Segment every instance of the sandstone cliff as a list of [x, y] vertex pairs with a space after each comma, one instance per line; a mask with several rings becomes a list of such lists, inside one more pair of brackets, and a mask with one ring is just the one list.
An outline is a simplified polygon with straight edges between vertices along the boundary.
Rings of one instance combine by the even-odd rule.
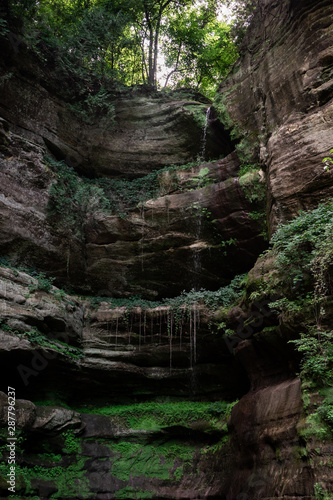
[[[50, 81], [51, 71], [36, 61], [23, 44], [14, 48], [7, 37], [0, 42], [5, 55], [1, 64], [0, 130], [1, 186], [0, 210], [1, 298], [0, 348], [2, 452], [6, 459], [7, 385], [16, 388], [17, 431], [22, 451], [17, 459], [17, 493], [20, 498], [104, 499], [119, 498], [144, 498], [296, 499], [327, 498], [332, 491], [332, 431], [321, 422], [313, 434], [306, 415], [321, 404], [323, 397], [315, 388], [306, 388], [298, 376], [300, 356], [288, 341], [297, 338], [308, 320], [304, 312], [291, 319], [268, 305], [282, 296], [267, 297], [262, 285], [278, 275], [272, 257], [259, 257], [279, 223], [289, 220], [301, 209], [309, 209], [332, 197], [333, 173], [323, 169], [322, 160], [333, 146], [332, 119], [332, 6], [329, 0], [261, 0], [243, 43], [241, 55], [228, 78], [221, 85], [213, 104], [199, 96], [150, 94], [143, 90], [109, 94], [115, 113], [112, 120], [83, 123]], [[119, 179], [133, 187], [139, 178], [155, 188], [147, 198], [119, 196]], [[73, 202], [55, 211], [52, 196], [63, 189], [63, 200], [71, 194], [80, 217], [74, 216]], [[8, 495], [5, 465], [0, 470], [1, 497]], [[329, 326], [332, 308], [328, 296], [325, 321]], [[230, 280], [252, 268], [247, 280]], [[96, 193], [109, 198], [104, 206], [95, 200]], [[208, 133], [203, 156], [202, 141], [206, 125]], [[215, 295], [200, 291], [201, 287], [214, 291]], [[89, 204], [82, 201], [89, 192]]]

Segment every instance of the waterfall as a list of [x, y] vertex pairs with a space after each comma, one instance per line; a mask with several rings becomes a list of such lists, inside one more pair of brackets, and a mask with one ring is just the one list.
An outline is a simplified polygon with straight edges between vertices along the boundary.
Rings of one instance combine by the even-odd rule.
[[197, 318], [196, 303], [194, 303], [193, 306], [193, 321], [194, 326], [193, 329], [193, 365], [197, 364], [196, 363], [196, 352], [197, 344], [196, 340], [197, 336]]
[[119, 317], [117, 312], [116, 322], [116, 326], [115, 339], [115, 345], [117, 348], [118, 338], [118, 333]]
[[200, 288], [200, 277], [202, 269], [201, 252], [202, 249], [200, 241], [202, 230], [203, 215], [202, 210], [201, 200], [203, 195], [199, 191], [199, 197], [195, 207], [194, 217], [195, 229], [195, 241], [192, 245], [192, 259], [193, 273], [192, 286], [195, 291], [198, 291]]
[[201, 161], [205, 161], [206, 148], [207, 136], [207, 131], [209, 120], [211, 109], [211, 107], [208, 107], [206, 111], [206, 116], [205, 123], [203, 131], [202, 146], [200, 154], [200, 157]]
[[144, 247], [145, 225], [145, 208], [142, 202], [141, 209], [141, 218], [142, 218], [141, 235], [140, 243], [141, 249], [141, 271], [144, 272]]

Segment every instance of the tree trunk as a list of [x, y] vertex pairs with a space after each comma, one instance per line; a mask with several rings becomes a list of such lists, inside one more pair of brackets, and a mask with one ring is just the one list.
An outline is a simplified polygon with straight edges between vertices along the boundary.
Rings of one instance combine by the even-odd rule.
[[157, 70], [158, 52], [158, 48], [159, 36], [161, 17], [162, 13], [160, 11], [159, 14], [158, 19], [155, 31], [154, 46], [153, 68], [153, 72], [152, 76], [153, 82], [153, 86], [156, 87], [157, 85]]
[[154, 34], [151, 26], [149, 26], [149, 42], [148, 63], [148, 69], [149, 67], [148, 74], [148, 84], [153, 86], [154, 84], [154, 59], [153, 55], [154, 39]]

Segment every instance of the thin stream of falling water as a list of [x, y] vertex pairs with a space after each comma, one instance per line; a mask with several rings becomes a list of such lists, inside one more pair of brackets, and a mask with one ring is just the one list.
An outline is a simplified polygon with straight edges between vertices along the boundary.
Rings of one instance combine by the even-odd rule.
[[154, 335], [153, 331], [154, 327], [154, 317], [152, 312], [151, 314], [151, 327], [150, 325], [151, 331], [151, 343], [153, 343], [153, 339]]
[[194, 322], [193, 329], [193, 364], [195, 367], [196, 361], [196, 346], [197, 328], [197, 320], [196, 303], [194, 303], [193, 306], [193, 324]]
[[167, 210], [167, 222], [169, 226], [170, 223], [170, 211], [169, 209], [170, 205], [170, 201], [168, 197], [165, 197], [165, 203]]
[[144, 341], [144, 345], [146, 342], [146, 308], [144, 311], [144, 325], [143, 323], [144, 331], [144, 335], [143, 337]]
[[192, 345], [192, 318], [191, 309], [190, 311], [190, 367], [192, 370], [193, 366], [193, 354], [192, 350], [193, 346]]
[[130, 316], [129, 332], [129, 340], [128, 342], [130, 345], [131, 341], [131, 337], [133, 326], [133, 314], [131, 311]]
[[139, 317], [139, 352], [141, 348], [141, 331], [142, 327], [141, 322], [141, 312], [140, 310]]
[[170, 324], [170, 330], [169, 334], [170, 340], [170, 375], [172, 371], [172, 348], [173, 330], [173, 313], [174, 312], [170, 311], [170, 320], [169, 318]]
[[193, 287], [196, 292], [200, 289], [200, 277], [202, 269], [202, 264], [201, 259], [200, 248], [199, 244], [202, 230], [202, 224], [203, 218], [201, 206], [200, 201], [201, 196], [202, 198], [202, 193], [200, 193], [199, 198], [199, 205], [194, 215], [195, 219], [195, 240], [194, 247], [192, 247], [193, 276]]
[[180, 342], [179, 346], [181, 350], [182, 344], [182, 337], [183, 321], [183, 317], [181, 318], [180, 327]]
[[116, 322], [116, 326], [115, 341], [115, 345], [117, 348], [118, 334], [118, 326], [119, 318], [117, 314]]
[[110, 326], [109, 335], [110, 343], [111, 345], [112, 339], [112, 332], [113, 320], [112, 318], [109, 324]]
[[211, 107], [208, 107], [207, 111], [206, 109], [206, 116], [205, 125], [203, 131], [202, 147], [200, 155], [200, 159], [203, 161], [205, 161], [206, 150], [207, 138], [207, 133], [209, 118], [210, 117]]
[[141, 233], [141, 267], [142, 273], [144, 270], [144, 250], [143, 246], [144, 240], [144, 232], [145, 214], [144, 207], [142, 204], [141, 209], [142, 226]]

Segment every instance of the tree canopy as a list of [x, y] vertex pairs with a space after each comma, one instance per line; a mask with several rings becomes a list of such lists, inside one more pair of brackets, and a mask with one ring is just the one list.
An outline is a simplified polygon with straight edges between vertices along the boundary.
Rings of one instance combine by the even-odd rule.
[[[227, 24], [219, 14], [219, 8], [231, 0], [111, 0], [6, 0], [2, 11], [10, 24], [18, 26], [30, 46], [48, 61], [53, 60], [69, 80], [75, 80], [75, 76], [88, 83], [93, 81], [101, 87], [109, 80], [126, 85], [139, 85], [146, 84], [155, 88], [170, 88], [191, 87], [211, 96], [217, 84], [226, 74], [237, 57], [237, 48], [231, 28], [232, 23]], [[237, 0], [236, 4], [247, 4], [253, 0]]]

